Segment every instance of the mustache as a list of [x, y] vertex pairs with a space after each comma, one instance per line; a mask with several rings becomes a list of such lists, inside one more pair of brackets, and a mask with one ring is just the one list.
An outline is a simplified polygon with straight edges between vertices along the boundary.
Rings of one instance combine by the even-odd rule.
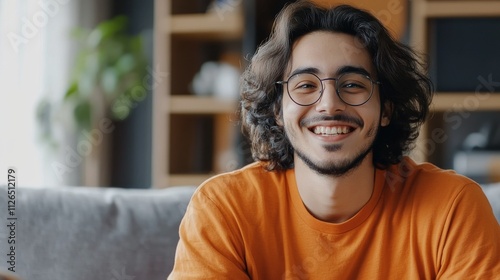
[[354, 124], [360, 127], [364, 127], [364, 123], [362, 119], [344, 114], [336, 114], [338, 115], [324, 116], [315, 116], [303, 119], [300, 121], [300, 125], [303, 126], [309, 126], [314, 123], [324, 121], [340, 121], [348, 123]]

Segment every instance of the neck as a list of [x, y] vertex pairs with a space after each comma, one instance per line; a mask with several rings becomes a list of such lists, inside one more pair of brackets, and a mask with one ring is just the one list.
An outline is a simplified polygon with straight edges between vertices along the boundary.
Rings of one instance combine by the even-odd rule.
[[367, 156], [360, 165], [343, 176], [338, 177], [327, 175], [320, 175], [312, 170], [299, 159], [295, 159], [295, 174], [299, 193], [305, 206], [311, 214], [320, 220], [328, 222], [337, 223], [343, 222], [354, 216], [369, 200], [372, 194], [374, 186], [375, 168], [373, 165], [371, 156]]

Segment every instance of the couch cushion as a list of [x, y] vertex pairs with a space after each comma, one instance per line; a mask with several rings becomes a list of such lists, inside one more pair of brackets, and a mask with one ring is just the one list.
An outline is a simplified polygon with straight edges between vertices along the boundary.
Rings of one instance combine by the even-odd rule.
[[500, 224], [500, 183], [495, 183], [493, 184], [483, 185], [483, 190], [487, 197], [493, 209], [493, 211], [496, 217]]
[[[180, 187], [157, 190], [149, 189], [138, 190], [106, 188], [65, 187], [67, 188], [46, 188], [42, 189], [20, 188], [16, 189], [16, 221], [15, 236], [16, 272], [24, 279], [49, 279], [53, 280], [104, 279], [116, 280], [125, 279], [165, 279], [173, 265], [175, 248], [178, 241], [178, 226], [195, 187]], [[7, 254], [10, 246], [6, 240], [11, 231], [5, 225], [0, 228], [0, 268], [7, 269]], [[5, 186], [0, 186], [0, 219], [4, 225], [7, 221], [7, 199]]]

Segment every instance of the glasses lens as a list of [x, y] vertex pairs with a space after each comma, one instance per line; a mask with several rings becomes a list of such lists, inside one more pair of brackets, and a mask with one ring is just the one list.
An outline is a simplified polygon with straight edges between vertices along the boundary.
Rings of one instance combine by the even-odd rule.
[[293, 101], [301, 105], [310, 105], [316, 102], [320, 98], [321, 94], [322, 87], [321, 82], [318, 77], [312, 74], [306, 73], [300, 73], [294, 75], [290, 77], [287, 84], [290, 97]]
[[337, 90], [341, 99], [346, 103], [350, 105], [360, 105], [366, 102], [371, 96], [373, 89], [373, 85], [370, 79], [366, 76], [361, 74], [353, 73], [348, 73], [339, 77], [337, 81]]

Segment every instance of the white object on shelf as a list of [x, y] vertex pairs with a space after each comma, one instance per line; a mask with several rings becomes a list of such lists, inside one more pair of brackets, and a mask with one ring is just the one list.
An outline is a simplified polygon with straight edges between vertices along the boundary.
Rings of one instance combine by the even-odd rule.
[[191, 89], [197, 96], [207, 96], [212, 95], [215, 97], [228, 100], [236, 100], [239, 93], [239, 83], [240, 71], [230, 64], [211, 61], [207, 61], [201, 66], [200, 70], [195, 76], [191, 84]]
[[500, 160], [500, 151], [461, 151], [454, 154], [453, 166], [454, 170], [461, 174], [468, 176], [476, 176], [487, 177], [494, 173], [500, 173], [500, 170], [494, 170], [496, 165]]

